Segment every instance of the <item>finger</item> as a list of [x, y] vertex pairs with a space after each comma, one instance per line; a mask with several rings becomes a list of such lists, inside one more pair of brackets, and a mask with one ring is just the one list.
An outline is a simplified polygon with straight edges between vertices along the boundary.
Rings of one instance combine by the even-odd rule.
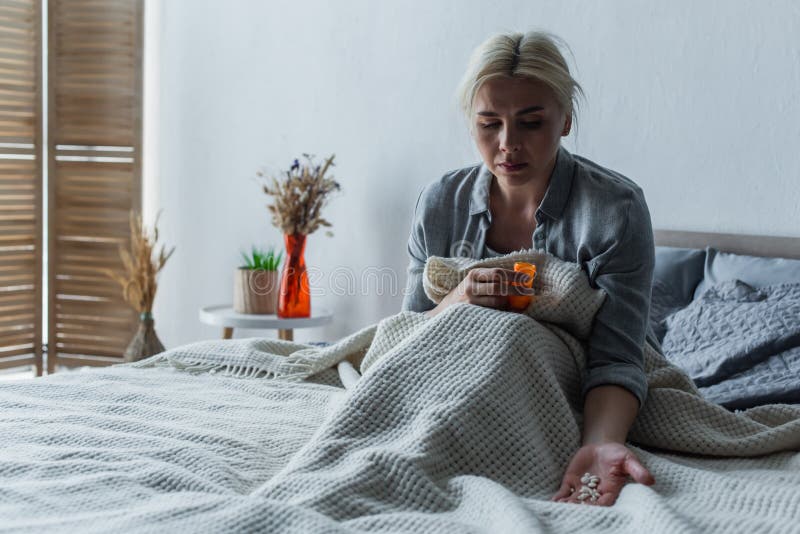
[[477, 268], [470, 271], [469, 275], [473, 281], [482, 282], [497, 282], [514, 283], [522, 285], [529, 285], [532, 281], [529, 275], [524, 272], [501, 268]]
[[533, 281], [530, 276], [530, 275], [522, 271], [515, 271], [502, 269], [501, 272], [501, 276], [502, 280], [512, 284], [526, 286], [531, 286]]
[[487, 282], [475, 282], [472, 286], [472, 293], [476, 295], [499, 295], [503, 296], [512, 295], [519, 295], [530, 296], [535, 294], [534, 289], [519, 285], [517, 286], [501, 281], [489, 281]]
[[474, 295], [469, 298], [469, 303], [481, 306], [498, 309], [505, 309], [508, 305], [508, 300], [506, 296], [478, 295]]
[[499, 295], [502, 289], [505, 284], [501, 281], [489, 280], [491, 281], [479, 281], [472, 284], [472, 293], [475, 295], [484, 295], [488, 296]]
[[567, 481], [563, 481], [557, 493], [553, 496], [551, 500], [557, 501], [558, 500], [565, 499], [570, 496], [571, 492], [570, 489], [575, 487]]
[[473, 280], [480, 282], [499, 282], [508, 281], [514, 277], [517, 273], [514, 271], [498, 268], [477, 268], [470, 271]]
[[633, 454], [627, 454], [624, 464], [624, 469], [635, 481], [649, 486], [654, 484], [655, 480], [651, 473], [645, 468]]

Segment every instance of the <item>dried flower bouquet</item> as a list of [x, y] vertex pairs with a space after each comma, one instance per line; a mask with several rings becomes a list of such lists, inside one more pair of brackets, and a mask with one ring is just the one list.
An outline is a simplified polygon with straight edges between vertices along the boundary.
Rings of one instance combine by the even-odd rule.
[[167, 253], [163, 244], [157, 256], [153, 255], [159, 236], [157, 225], [157, 219], [151, 232], [143, 226], [141, 214], [131, 212], [129, 221], [131, 234], [130, 245], [130, 251], [120, 245], [119, 252], [124, 268], [124, 274], [111, 270], [107, 270], [106, 274], [118, 282], [122, 288], [124, 298], [139, 314], [151, 314], [157, 287], [157, 275], [174, 251], [174, 247]]
[[[295, 159], [290, 169], [284, 172], [285, 176], [280, 178], [271, 177], [269, 184], [264, 185], [263, 189], [266, 194], [273, 197], [274, 203], [267, 206], [272, 216], [272, 223], [285, 234], [290, 235], [298, 234], [308, 235], [317, 230], [320, 226], [331, 227], [330, 223], [320, 215], [333, 192], [340, 190], [340, 184], [331, 177], [325, 177], [326, 173], [333, 164], [335, 155], [331, 155], [322, 165], [316, 165], [313, 155], [303, 154], [305, 164]], [[264, 177], [264, 173], [259, 171], [258, 176]], [[328, 230], [326, 235], [333, 235]]]

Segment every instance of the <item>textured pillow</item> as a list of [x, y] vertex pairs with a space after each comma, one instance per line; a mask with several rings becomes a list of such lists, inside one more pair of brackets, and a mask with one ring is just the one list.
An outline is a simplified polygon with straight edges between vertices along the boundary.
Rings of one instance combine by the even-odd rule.
[[649, 318], [650, 325], [659, 343], [662, 343], [667, 331], [667, 319], [673, 314], [685, 307], [688, 303], [679, 300], [674, 291], [659, 280], [654, 280], [651, 296], [651, 302]]
[[666, 319], [672, 314], [689, 304], [692, 298], [696, 286], [702, 278], [706, 251], [701, 249], [694, 249], [659, 246], [655, 249], [655, 263], [650, 312], [650, 325], [659, 342], [663, 340], [667, 327]]
[[686, 305], [692, 300], [696, 286], [703, 280], [704, 265], [706, 257], [706, 251], [701, 249], [677, 248], [672, 247], [658, 246], [655, 251], [654, 286], [659, 286], [669, 292], [670, 302]]
[[779, 258], [769, 258], [725, 253], [709, 247], [706, 255], [703, 280], [698, 284], [693, 296], [697, 298], [711, 287], [722, 282], [734, 280], [740, 280], [753, 287], [760, 288], [772, 285], [790, 283], [800, 283], [800, 260], [795, 260]]

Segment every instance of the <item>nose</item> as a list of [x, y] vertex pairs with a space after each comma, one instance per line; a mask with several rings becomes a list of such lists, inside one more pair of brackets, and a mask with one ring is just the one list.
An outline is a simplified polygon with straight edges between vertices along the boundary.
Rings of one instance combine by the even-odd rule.
[[506, 127], [501, 134], [500, 143], [500, 150], [506, 153], [515, 152], [520, 149], [519, 137], [512, 127]]

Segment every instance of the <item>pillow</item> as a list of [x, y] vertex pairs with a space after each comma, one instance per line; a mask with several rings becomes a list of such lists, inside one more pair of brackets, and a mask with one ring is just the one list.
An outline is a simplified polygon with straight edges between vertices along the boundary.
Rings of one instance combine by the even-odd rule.
[[701, 249], [680, 248], [661, 246], [656, 246], [655, 252], [654, 287], [659, 287], [668, 293], [670, 303], [686, 305], [692, 300], [697, 285], [703, 280], [704, 265], [706, 258], [706, 251]]
[[649, 320], [651, 328], [659, 343], [663, 341], [667, 328], [666, 319], [672, 314], [686, 306], [690, 303], [696, 286], [702, 278], [706, 252], [701, 249], [680, 248], [661, 246], [656, 246], [655, 251], [655, 263]]
[[722, 252], [708, 246], [704, 269], [704, 278], [698, 285], [693, 296], [697, 298], [713, 285], [730, 280], [740, 280], [745, 283], [756, 288], [762, 288], [771, 285], [800, 282], [800, 260], [795, 260], [780, 258], [771, 258], [741, 255]]
[[673, 314], [687, 306], [686, 302], [680, 301], [673, 290], [660, 280], [654, 280], [651, 296], [651, 302], [649, 318], [650, 325], [655, 336], [659, 344], [662, 343], [667, 331], [667, 319]]

